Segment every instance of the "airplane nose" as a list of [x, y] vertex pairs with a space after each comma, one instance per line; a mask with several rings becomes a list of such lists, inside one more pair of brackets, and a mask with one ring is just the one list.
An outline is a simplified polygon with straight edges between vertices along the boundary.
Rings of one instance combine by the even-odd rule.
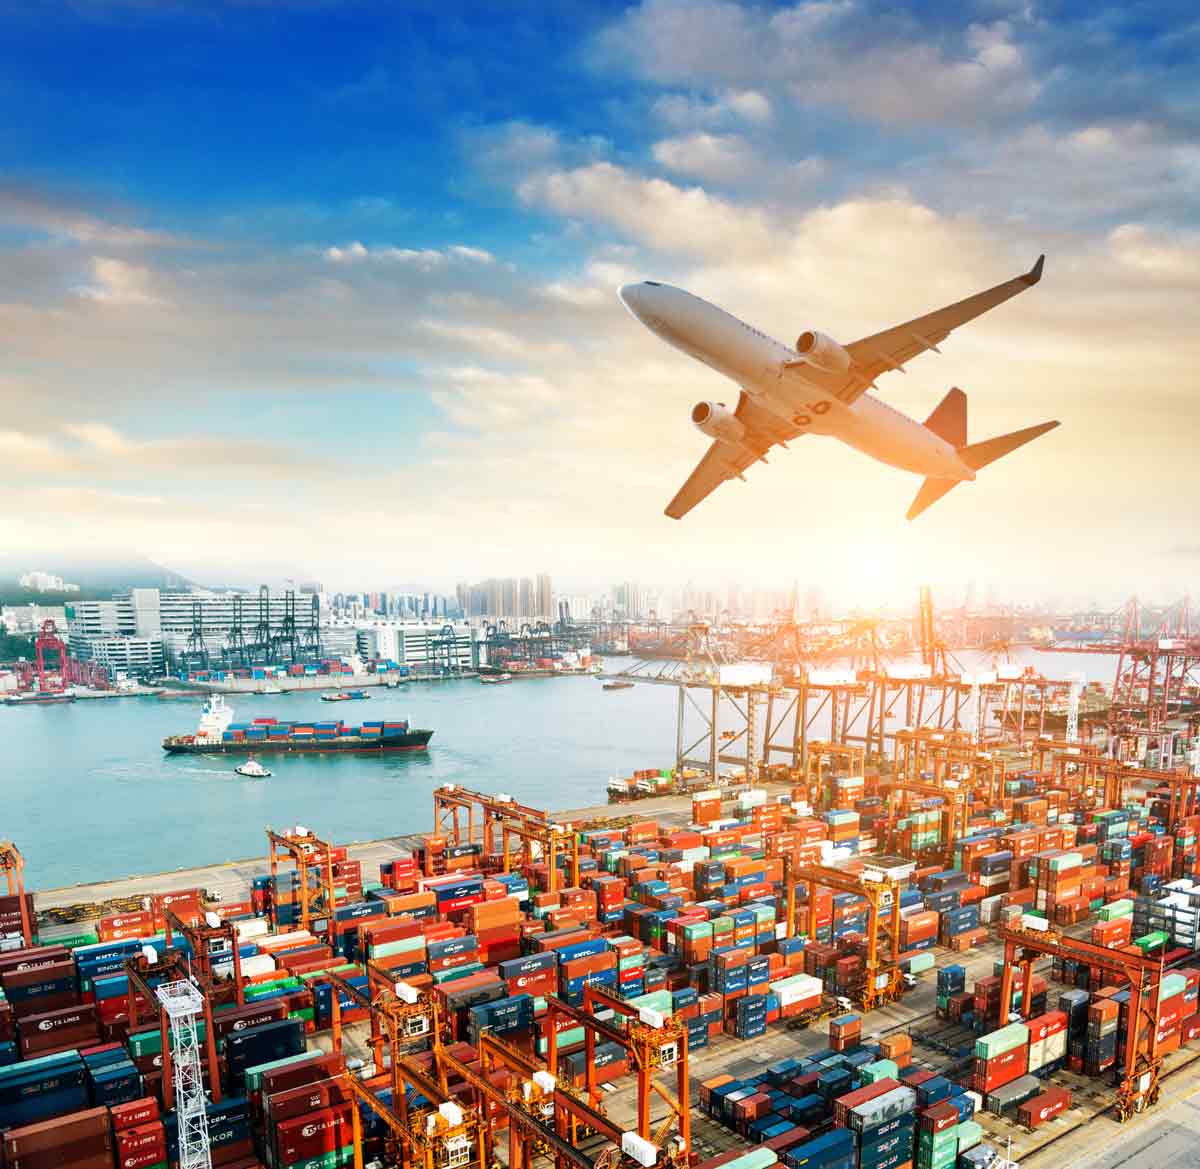
[[637, 315], [639, 295], [644, 285], [637, 283], [629, 283], [621, 286], [618, 290], [618, 297], [630, 311]]

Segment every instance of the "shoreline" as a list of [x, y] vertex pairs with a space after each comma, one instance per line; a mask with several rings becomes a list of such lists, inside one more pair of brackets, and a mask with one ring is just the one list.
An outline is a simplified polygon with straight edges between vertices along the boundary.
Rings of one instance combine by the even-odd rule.
[[[99, 905], [109, 900], [200, 887], [219, 893], [222, 901], [236, 902], [248, 898], [252, 878], [269, 869], [269, 857], [265, 854], [148, 874], [135, 874], [33, 891], [37, 912], [81, 905]], [[691, 796], [672, 795], [650, 798], [626, 804], [595, 804], [576, 809], [548, 810], [550, 814], [571, 822], [633, 817], [683, 824], [691, 821]], [[346, 848], [349, 857], [363, 862], [365, 880], [371, 881], [369, 865], [411, 854], [414, 843], [426, 833], [417, 832], [348, 842], [334, 840], [329, 843]], [[62, 937], [78, 930], [74, 925], [47, 924], [40, 932], [44, 940], [52, 940], [56, 930]], [[790, 790], [789, 785], [761, 784], [772, 795]], [[433, 831], [431, 806], [429, 831]]]

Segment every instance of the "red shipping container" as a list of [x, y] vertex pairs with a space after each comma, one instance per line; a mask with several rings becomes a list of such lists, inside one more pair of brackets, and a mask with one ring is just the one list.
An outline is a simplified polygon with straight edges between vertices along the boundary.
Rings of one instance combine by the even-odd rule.
[[276, 1132], [277, 1162], [286, 1165], [308, 1158], [316, 1158], [352, 1143], [350, 1105], [340, 1105], [336, 1108], [325, 1109], [285, 1121], [278, 1126]]
[[1018, 1121], [1031, 1129], [1035, 1128], [1061, 1114], [1071, 1106], [1072, 1097], [1070, 1091], [1057, 1086], [1052, 1086], [1045, 1092], [1021, 1104], [1018, 1109]]
[[987, 1094], [1025, 1074], [1027, 1068], [1028, 1046], [1023, 1045], [988, 1060], [976, 1059], [973, 1074], [973, 1086], [975, 1090]]
[[145, 1097], [134, 1101], [111, 1106], [110, 1111], [114, 1131], [146, 1125], [159, 1118], [159, 1102], [152, 1097]]

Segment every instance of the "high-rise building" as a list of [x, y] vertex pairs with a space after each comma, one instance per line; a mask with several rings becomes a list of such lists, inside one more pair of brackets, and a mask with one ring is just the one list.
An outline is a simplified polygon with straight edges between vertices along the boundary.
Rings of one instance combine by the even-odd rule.
[[555, 615], [551, 575], [542, 573], [537, 575], [536, 586], [536, 616], [542, 620], [554, 621]]

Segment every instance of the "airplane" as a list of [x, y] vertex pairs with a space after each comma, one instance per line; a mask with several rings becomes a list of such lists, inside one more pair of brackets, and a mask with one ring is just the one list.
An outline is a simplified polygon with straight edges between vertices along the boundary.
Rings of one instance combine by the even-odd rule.
[[939, 354], [938, 344], [955, 329], [1038, 283], [1046, 260], [1043, 254], [1028, 272], [949, 306], [845, 346], [815, 330], [802, 331], [793, 350], [714, 305], [679, 288], [653, 280], [622, 285], [617, 294], [632, 315], [663, 340], [736, 382], [742, 391], [734, 411], [721, 402], [701, 401], [692, 408], [691, 421], [714, 442], [686, 482], [665, 509], [665, 515], [679, 520], [725, 481], [746, 478], [744, 473], [775, 445], [788, 449], [788, 442], [807, 434], [831, 436], [881, 462], [925, 477], [906, 515], [910, 522], [961, 482], [974, 481], [979, 470], [1060, 425], [1054, 420], [977, 443], [967, 442], [967, 395], [955, 386], [922, 424], [866, 391], [877, 390], [876, 379], [888, 371], [905, 372], [905, 362], [929, 349]]

